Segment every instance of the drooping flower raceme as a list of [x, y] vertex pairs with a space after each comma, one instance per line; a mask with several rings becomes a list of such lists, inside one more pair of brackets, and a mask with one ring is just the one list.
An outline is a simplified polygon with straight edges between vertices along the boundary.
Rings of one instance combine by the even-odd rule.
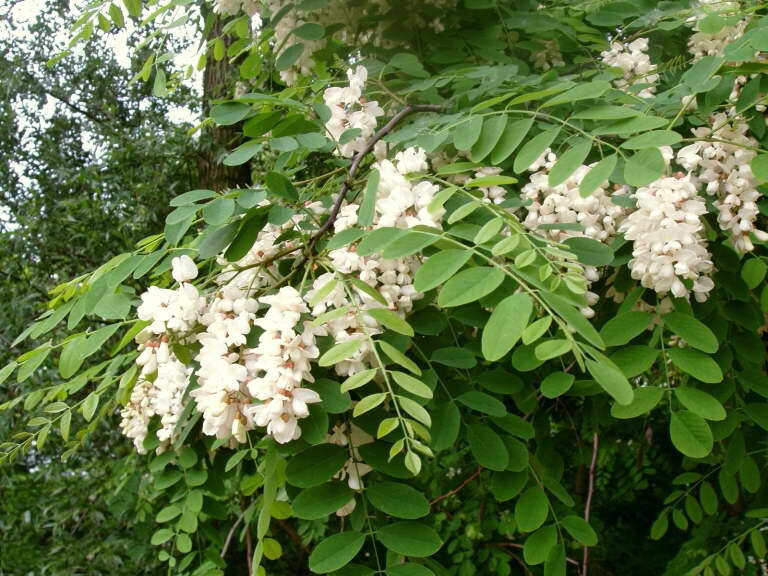
[[629, 264], [633, 278], [640, 281], [643, 287], [654, 289], [659, 294], [671, 293], [674, 297], [686, 297], [692, 292], [697, 301], [704, 301], [714, 286], [709, 275], [713, 267], [703, 234], [703, 226], [700, 217], [707, 212], [704, 202], [699, 196], [690, 176], [680, 175], [674, 177], [665, 177], [637, 190], [634, 194], [638, 208], [619, 226], [626, 239], [633, 242], [633, 256]]
[[755, 249], [750, 234], [762, 241], [768, 241], [768, 233], [756, 228], [756, 222], [759, 214], [758, 203], [762, 195], [758, 189], [758, 183], [752, 174], [751, 165], [758, 142], [747, 135], [748, 125], [742, 120], [719, 113], [710, 118], [710, 125], [693, 129], [694, 137], [702, 139], [680, 149], [677, 154], [677, 162], [691, 173], [693, 182], [704, 187], [707, 194], [715, 197], [715, 205], [718, 210], [718, 222], [722, 230], [729, 234], [735, 249], [742, 252], [748, 252]]
[[[639, 38], [628, 44], [616, 41], [612, 42], [609, 49], [601, 53], [603, 63], [608, 66], [620, 68], [623, 72], [623, 76], [614, 81], [615, 86], [620, 89], [637, 93], [638, 97], [645, 98], [652, 97], [656, 91], [655, 85], [659, 78], [656, 65], [652, 64], [647, 53], [648, 45], [648, 38]], [[630, 89], [638, 84], [643, 87], [638, 91]]]

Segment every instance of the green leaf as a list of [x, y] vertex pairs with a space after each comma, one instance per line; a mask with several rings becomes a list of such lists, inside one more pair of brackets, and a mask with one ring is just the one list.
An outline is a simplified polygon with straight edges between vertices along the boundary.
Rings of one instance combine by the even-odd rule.
[[432, 410], [433, 418], [433, 425], [431, 429], [432, 441], [432, 447], [434, 451], [440, 451], [452, 447], [455, 443], [459, 434], [461, 422], [461, 418], [460, 411], [453, 402], [447, 402], [445, 403], [436, 405]]
[[578, 112], [571, 116], [572, 119], [599, 120], [619, 120], [637, 116], [641, 113], [629, 107], [604, 104], [592, 107]]
[[306, 520], [315, 520], [323, 518], [331, 514], [348, 503], [354, 497], [354, 491], [349, 488], [346, 482], [334, 481], [305, 489], [300, 492], [292, 502], [293, 515], [298, 518]]
[[534, 486], [525, 491], [516, 503], [514, 513], [516, 523], [520, 532], [532, 532], [541, 527], [546, 520], [549, 514], [549, 501], [543, 489], [538, 486]]
[[574, 515], [570, 515], [561, 519], [561, 524], [568, 532], [572, 537], [585, 546], [594, 547], [598, 542], [598, 536], [588, 522], [581, 517]]
[[326, 246], [327, 250], [334, 250], [340, 248], [356, 241], [365, 235], [365, 231], [358, 228], [348, 228], [334, 235], [328, 242]]
[[331, 366], [349, 358], [354, 355], [363, 344], [363, 340], [358, 338], [348, 340], [336, 345], [321, 356], [318, 362], [321, 367]]
[[491, 470], [502, 471], [506, 469], [509, 463], [509, 455], [505, 444], [499, 435], [488, 426], [478, 422], [468, 427], [469, 432], [468, 437], [470, 449], [472, 453], [479, 465]]
[[363, 227], [372, 225], [375, 212], [375, 205], [376, 197], [380, 180], [380, 174], [378, 170], [372, 169], [368, 177], [366, 187], [358, 212], [358, 225]]
[[556, 525], [549, 525], [541, 528], [529, 536], [526, 540], [523, 549], [523, 557], [526, 563], [530, 565], [538, 565], [544, 563], [553, 547], [558, 543], [558, 531]]
[[468, 150], [479, 140], [483, 125], [483, 116], [476, 116], [469, 118], [461, 123], [454, 129], [453, 142], [456, 149], [461, 151]]
[[286, 479], [292, 485], [303, 488], [307, 488], [328, 482], [343, 466], [349, 457], [349, 452], [345, 447], [329, 444], [312, 446], [293, 456], [288, 462], [286, 469]]
[[673, 312], [663, 316], [664, 324], [691, 346], [707, 353], [715, 353], [718, 349], [719, 345], [717, 339], [712, 331], [704, 324], [692, 316], [679, 312]]
[[634, 389], [634, 397], [631, 403], [627, 405], [615, 404], [611, 407], [611, 416], [618, 419], [631, 419], [648, 413], [656, 407], [664, 394], [664, 389], [657, 387], [642, 387]]
[[543, 152], [550, 146], [558, 135], [561, 129], [560, 124], [545, 130], [531, 139], [521, 148], [516, 157], [513, 166], [514, 173], [520, 173], [528, 169], [531, 164], [540, 157]]
[[586, 198], [605, 183], [613, 172], [617, 163], [617, 155], [614, 153], [604, 158], [597, 163], [593, 165], [583, 178], [579, 186], [579, 190], [580, 196]]
[[278, 197], [291, 202], [295, 202], [298, 201], [298, 194], [291, 181], [282, 174], [277, 172], [269, 172], [265, 177], [265, 183], [271, 194]]
[[288, 47], [279, 55], [275, 61], [275, 69], [278, 71], [284, 71], [291, 67], [298, 59], [302, 54], [304, 50], [304, 45], [301, 43], [297, 43]]
[[[386, 570], [386, 576], [435, 576], [435, 573], [431, 570], [423, 565], [410, 563], [411, 564], [398, 564], [390, 566]], [[373, 575], [373, 570], [370, 574]]]
[[566, 181], [583, 162], [587, 157], [592, 147], [592, 141], [588, 139], [581, 139], [562, 155], [557, 161], [550, 171], [548, 181], [550, 187], [554, 187]]
[[614, 258], [614, 253], [610, 246], [597, 241], [591, 238], [583, 237], [573, 237], [565, 240], [564, 244], [568, 247], [569, 251], [573, 252], [583, 264], [590, 266], [604, 266], [610, 264]]
[[386, 245], [382, 252], [382, 257], [388, 259], [400, 258], [414, 254], [433, 244], [439, 240], [439, 236], [416, 231], [407, 231]]
[[398, 518], [413, 520], [425, 516], [430, 512], [429, 502], [421, 492], [406, 484], [391, 482], [380, 482], [372, 484], [366, 488], [365, 495], [374, 507], [388, 515]]
[[418, 376], [421, 375], [421, 371], [417, 365], [399, 350], [384, 340], [378, 340], [377, 343], [385, 355], [393, 362], [405, 368], [412, 373]]
[[758, 154], [751, 160], [751, 169], [754, 176], [760, 181], [768, 183], [768, 154]]
[[442, 545], [440, 537], [430, 526], [416, 522], [405, 521], [395, 523], [379, 528], [376, 533], [377, 539], [388, 549], [400, 555], [414, 557], [429, 557], [438, 551]]
[[449, 279], [468, 262], [472, 255], [472, 252], [468, 250], [452, 249], [439, 252], [428, 258], [424, 264], [422, 264], [416, 272], [414, 279], [414, 288], [420, 292], [426, 292], [444, 283]]
[[704, 419], [695, 413], [687, 411], [672, 412], [670, 424], [670, 436], [673, 444], [681, 453], [692, 458], [704, 458], [710, 453], [713, 447], [713, 438], [711, 430]]
[[506, 415], [507, 411], [503, 403], [496, 398], [486, 393], [474, 390], [470, 390], [462, 394], [455, 398], [456, 401], [473, 410], [496, 417], [502, 417]]
[[572, 102], [589, 99], [594, 99], [598, 98], [611, 88], [611, 83], [604, 81], [595, 81], [590, 83], [580, 84], [561, 94], [555, 96], [541, 105], [542, 108], [549, 107]]
[[533, 309], [533, 303], [529, 295], [525, 293], [518, 293], [510, 296], [501, 301], [493, 311], [483, 330], [481, 343], [483, 356], [490, 361], [495, 361], [500, 359], [504, 356], [516, 345], [527, 325]]
[[617, 365], [627, 378], [630, 378], [641, 374], [651, 368], [655, 362], [658, 356], [658, 350], [645, 346], [636, 345], [638, 346], [624, 346], [611, 354], [610, 359]]
[[491, 153], [499, 141], [506, 127], [508, 119], [506, 114], [491, 117], [484, 122], [482, 128], [480, 135], [476, 143], [472, 146], [470, 156], [473, 162], [480, 162]]
[[235, 210], [235, 201], [230, 198], [220, 197], [205, 205], [202, 210], [202, 216], [204, 221], [208, 224], [213, 226], [217, 226], [225, 223]]
[[338, 570], [348, 564], [358, 553], [363, 546], [366, 536], [358, 532], [348, 531], [333, 535], [325, 539], [317, 545], [310, 555], [309, 560], [309, 567], [312, 572], [319, 574], [325, 574]]
[[300, 38], [311, 41], [316, 41], [322, 39], [325, 35], [325, 29], [322, 25], [312, 22], [307, 22], [293, 30], [293, 33]]
[[390, 310], [382, 308], [367, 309], [365, 313], [373, 318], [383, 326], [398, 333], [408, 336], [414, 336], [413, 328], [396, 313]]
[[717, 399], [706, 392], [689, 386], [675, 388], [675, 395], [682, 405], [692, 412], [708, 420], [720, 421], [725, 419], [727, 415], [725, 410], [722, 405]]
[[530, 130], [534, 122], [534, 118], [530, 118], [517, 121], [509, 125], [501, 136], [499, 140], [491, 154], [491, 164], [498, 165], [508, 158], [515, 150], [523, 140]]
[[474, 353], [466, 348], [452, 347], [444, 347], [434, 351], [431, 356], [431, 361], [446, 366], [463, 369], [472, 369], [477, 363]]
[[620, 404], [627, 405], [632, 402], [634, 394], [632, 387], [622, 373], [612, 366], [604, 363], [600, 363], [587, 359], [586, 364], [589, 371], [601, 387]]
[[478, 300], [494, 291], [504, 281], [504, 272], [498, 268], [484, 267], [469, 268], [459, 273], [447, 282], [438, 295], [438, 305], [442, 307], [457, 307]]
[[741, 277], [745, 282], [749, 289], [755, 289], [764, 279], [768, 270], [768, 265], [759, 258], [750, 258], [744, 262], [741, 271]]
[[572, 346], [570, 340], [566, 339], [549, 339], [538, 344], [535, 348], [535, 356], [538, 360], [545, 361], [561, 356], [571, 351]]
[[682, 137], [679, 133], [668, 130], [653, 130], [631, 138], [623, 143], [620, 147], [628, 149], [634, 149], [657, 148], [661, 146], [671, 146], [681, 141]]
[[180, 515], [182, 511], [179, 507], [174, 505], [170, 505], [165, 507], [158, 512], [155, 519], [156, 523], [164, 523], [174, 519]]
[[622, 346], [628, 343], [633, 339], [643, 333], [653, 319], [653, 316], [645, 312], [635, 311], [631, 311], [612, 317], [600, 330], [600, 335], [607, 346]]
[[392, 371], [390, 374], [398, 385], [405, 390], [417, 396], [424, 398], [431, 399], [433, 396], [432, 390], [425, 384], [419, 380], [405, 373], [397, 371]]
[[226, 126], [235, 124], [239, 122], [251, 113], [251, 107], [246, 104], [238, 102], [226, 102], [215, 106], [211, 110], [211, 117], [216, 124]]
[[684, 372], [705, 383], [720, 383], [723, 379], [723, 374], [720, 368], [714, 360], [710, 357], [697, 350], [689, 348], [674, 348], [668, 350], [667, 353], [672, 362]]
[[765, 430], [768, 430], [768, 403], [750, 403], [745, 406], [745, 410], [748, 416], [759, 426]]
[[662, 155], [658, 148], [648, 148], [639, 151], [627, 159], [624, 169], [624, 175], [627, 185], [638, 187], [645, 186], [662, 177], [664, 173], [666, 165]]
[[361, 399], [355, 406], [353, 413], [353, 417], [357, 417], [379, 406], [388, 397], [386, 392], [372, 394]]
[[561, 371], [551, 373], [544, 378], [540, 385], [540, 389], [543, 396], [547, 398], [556, 398], [566, 393], [571, 387], [575, 379], [573, 375]]
[[370, 369], [359, 372], [349, 377], [340, 387], [341, 392], [347, 392], [365, 385], [366, 384], [371, 381], [378, 371], [378, 369]]

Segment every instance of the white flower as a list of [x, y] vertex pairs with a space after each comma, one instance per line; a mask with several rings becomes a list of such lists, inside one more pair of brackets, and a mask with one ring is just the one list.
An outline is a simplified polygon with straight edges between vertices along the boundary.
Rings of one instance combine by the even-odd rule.
[[687, 297], [691, 291], [699, 302], [707, 299], [708, 293], [714, 286], [709, 276], [713, 268], [711, 258], [707, 250], [700, 216], [706, 212], [706, 208], [689, 176], [663, 178], [645, 187], [639, 188], [634, 195], [637, 201], [637, 210], [622, 223], [621, 228], [627, 239], [633, 241], [633, 257], [629, 264], [632, 277], [640, 281], [644, 287], [653, 289], [660, 294], [672, 293], [675, 297]]
[[646, 52], [648, 48], [648, 38], [639, 38], [628, 44], [617, 42], [612, 42], [609, 49], [601, 53], [603, 63], [609, 66], [619, 68], [623, 71], [623, 77], [614, 81], [615, 86], [622, 90], [626, 90], [635, 85], [649, 85], [642, 88], [637, 94], [640, 98], [648, 98], [653, 96], [656, 90], [655, 84], [659, 78], [656, 65], [652, 64]]
[[198, 270], [192, 259], [187, 255], [172, 258], [172, 277], [179, 283], [183, 283], [188, 282], [196, 278], [198, 274]]

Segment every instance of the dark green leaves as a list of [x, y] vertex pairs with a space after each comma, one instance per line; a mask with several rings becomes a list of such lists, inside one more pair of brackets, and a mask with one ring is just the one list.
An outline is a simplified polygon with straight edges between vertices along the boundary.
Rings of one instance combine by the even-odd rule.
[[340, 446], [329, 444], [323, 444], [310, 447], [291, 458], [286, 468], [286, 479], [292, 485], [306, 488], [325, 483], [340, 470], [349, 457], [348, 449]]
[[354, 493], [345, 482], [334, 481], [305, 489], [292, 501], [293, 514], [298, 518], [308, 520], [314, 520], [326, 517], [345, 505], [353, 498]]
[[715, 353], [719, 347], [717, 339], [710, 329], [704, 324], [692, 316], [679, 312], [673, 312], [664, 316], [664, 324], [676, 334], [684, 340], [691, 346], [707, 353]]
[[568, 249], [574, 253], [583, 264], [590, 266], [602, 266], [610, 264], [614, 258], [613, 250], [607, 245], [590, 238], [584, 237], [573, 237], [568, 239], [564, 242], [568, 247]]
[[499, 139], [491, 155], [491, 163], [495, 165], [499, 164], [508, 158], [520, 144], [532, 127], [534, 120], [531, 118], [517, 121], [509, 125]]
[[689, 386], [675, 388], [675, 395], [682, 405], [692, 412], [708, 420], [720, 421], [726, 419], [726, 412], [722, 405], [717, 399], [706, 392]]
[[378, 540], [388, 549], [403, 556], [420, 557], [430, 556], [438, 551], [442, 545], [439, 535], [429, 526], [416, 522], [398, 522], [380, 528], [376, 534]]
[[238, 102], [227, 102], [214, 106], [211, 110], [211, 118], [219, 125], [231, 125], [241, 121], [251, 112], [251, 107], [246, 104]]
[[298, 200], [298, 193], [289, 179], [282, 174], [277, 172], [268, 172], [265, 178], [266, 185], [271, 194], [278, 197], [291, 202], [294, 202]]
[[442, 307], [452, 307], [464, 305], [482, 298], [497, 288], [504, 279], [504, 272], [498, 268], [486, 267], [476, 267], [462, 271], [448, 281], [438, 295], [438, 305]]
[[624, 168], [624, 176], [627, 184], [638, 187], [645, 186], [662, 177], [666, 166], [662, 155], [658, 148], [648, 148], [639, 151], [627, 159]]
[[439, 252], [428, 258], [424, 264], [417, 270], [414, 280], [414, 287], [421, 292], [425, 292], [438, 286], [453, 276], [470, 258], [472, 253], [468, 250], [452, 249]]
[[487, 360], [494, 361], [500, 359], [512, 349], [520, 338], [527, 325], [533, 309], [533, 303], [529, 295], [521, 292], [510, 296], [501, 301], [495, 308], [482, 333], [482, 353]]
[[692, 458], [702, 458], [706, 456], [711, 452], [713, 445], [713, 438], [711, 430], [704, 419], [700, 416], [690, 411], [678, 411], [672, 413], [670, 424], [670, 436], [673, 444], [681, 453]]
[[429, 503], [421, 492], [406, 484], [391, 482], [381, 482], [372, 484], [366, 488], [365, 493], [368, 499], [375, 508], [393, 517], [407, 519], [415, 519], [425, 516], [429, 513]]
[[472, 454], [480, 465], [491, 470], [502, 471], [506, 469], [509, 462], [509, 455], [506, 447], [501, 437], [488, 426], [479, 422], [469, 426], [469, 443]]
[[689, 348], [674, 348], [667, 351], [668, 356], [677, 367], [699, 380], [706, 383], [718, 383], [722, 381], [723, 377], [722, 371], [715, 361], [710, 357], [696, 350]]
[[600, 334], [607, 346], [620, 346], [626, 344], [639, 335], [643, 333], [652, 320], [652, 316], [646, 312], [634, 311], [630, 311], [616, 316], [610, 319], [600, 330]]
[[365, 541], [365, 536], [358, 532], [350, 531], [332, 535], [324, 540], [314, 549], [309, 558], [309, 566], [313, 573], [323, 574], [335, 571], [346, 565], [355, 557], [362, 547]]
[[622, 373], [614, 367], [605, 363], [599, 363], [588, 359], [586, 363], [589, 371], [601, 387], [620, 404], [626, 405], [631, 403], [633, 399], [633, 389]]
[[542, 488], [536, 486], [527, 489], [516, 503], [514, 512], [515, 520], [520, 531], [525, 532], [531, 532], [538, 529], [546, 520], [549, 514], [549, 503], [547, 497]]
[[582, 544], [591, 547], [596, 545], [598, 541], [597, 535], [590, 525], [581, 517], [575, 515], [571, 515], [562, 519], [561, 523], [571, 536]]
[[513, 166], [514, 173], [520, 173], [526, 170], [553, 142], [561, 130], [561, 126], [558, 125], [545, 130], [531, 139], [521, 148], [516, 157]]

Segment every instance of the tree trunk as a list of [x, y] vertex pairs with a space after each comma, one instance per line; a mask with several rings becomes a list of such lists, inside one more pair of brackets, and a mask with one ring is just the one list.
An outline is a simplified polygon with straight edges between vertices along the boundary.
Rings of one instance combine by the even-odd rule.
[[[222, 157], [240, 143], [240, 130], [233, 126], [212, 126], [207, 129], [206, 137], [201, 139], [198, 166], [199, 181], [202, 188], [219, 191], [229, 188], [247, 186], [250, 182], [250, 169], [247, 163], [240, 166], [226, 166], [221, 163]], [[209, 53], [204, 71], [203, 84], [203, 116], [208, 118], [213, 100], [230, 96], [237, 77], [237, 68], [230, 64], [226, 56], [218, 61]], [[203, 16], [213, 21], [206, 39], [211, 40], [221, 36], [225, 22], [223, 18], [204, 8]], [[234, 41], [230, 35], [223, 37], [226, 48]]]

